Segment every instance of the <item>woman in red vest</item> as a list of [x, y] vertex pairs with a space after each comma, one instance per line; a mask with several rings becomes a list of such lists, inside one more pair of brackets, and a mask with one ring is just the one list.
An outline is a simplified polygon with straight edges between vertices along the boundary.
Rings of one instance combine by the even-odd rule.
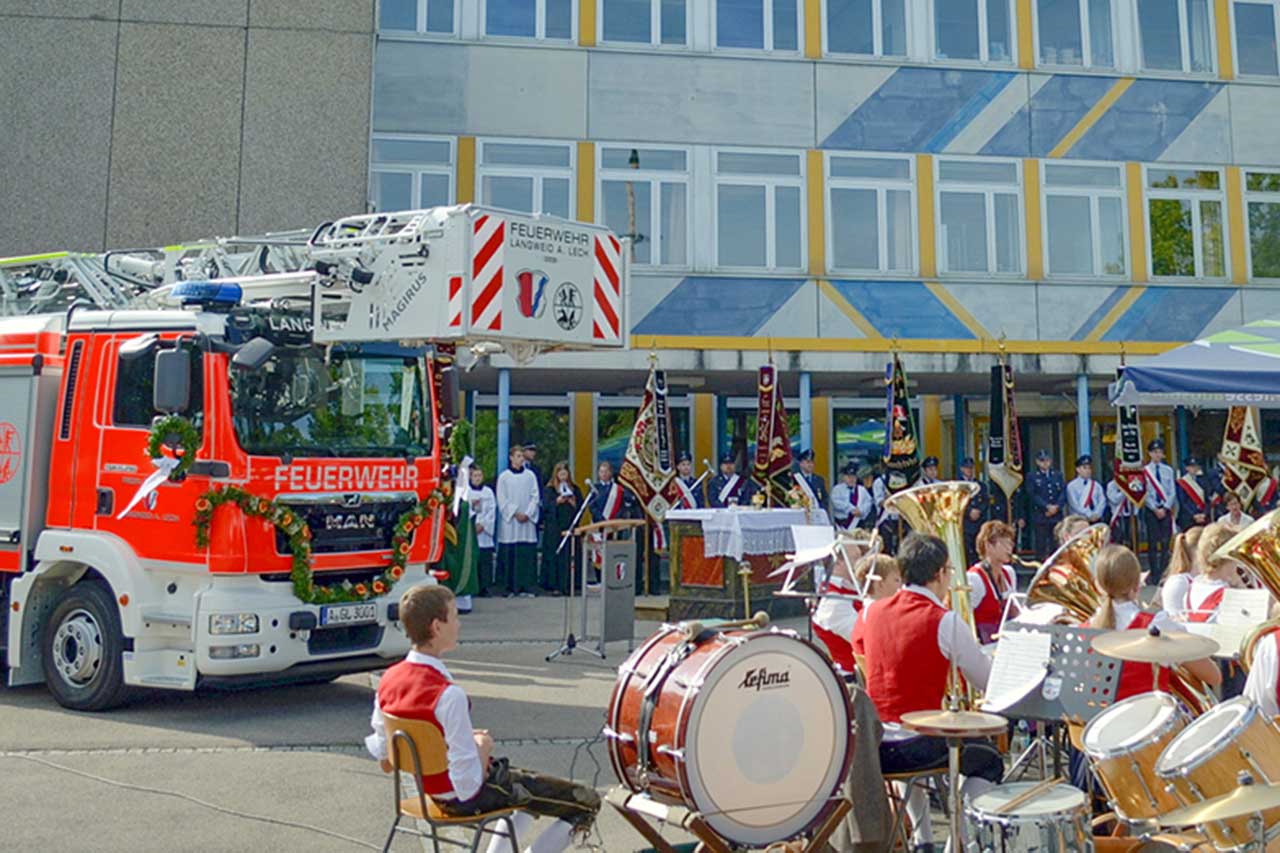
[[992, 637], [999, 629], [1008, 599], [1016, 592], [1017, 577], [1014, 568], [1009, 564], [1015, 548], [1016, 534], [1013, 528], [1005, 522], [993, 520], [985, 522], [977, 535], [976, 544], [981, 560], [969, 568], [967, 574], [975, 622], [981, 643], [992, 643]]
[[865, 555], [855, 566], [855, 582], [867, 590], [868, 603], [861, 611], [853, 626], [851, 644], [855, 660], [860, 657], [865, 658], [865, 636], [871, 602], [889, 598], [902, 587], [902, 575], [896, 559], [884, 554]]
[[1203, 623], [1214, 622], [1227, 589], [1240, 583], [1236, 561], [1228, 559], [1215, 559], [1213, 554], [1233, 537], [1239, 530], [1220, 520], [1208, 526], [1202, 534], [1196, 546], [1200, 573], [1191, 580], [1182, 605], [1182, 621], [1190, 623]]
[[[1139, 598], [1142, 570], [1138, 558], [1127, 547], [1109, 544], [1098, 553], [1094, 566], [1097, 581], [1104, 594], [1103, 600], [1087, 627], [1109, 630], [1144, 629], [1154, 626], [1163, 631], [1182, 629], [1163, 611], [1153, 613], [1142, 611]], [[1115, 701], [1154, 690], [1152, 666], [1127, 662], [1122, 664]], [[1194, 676], [1216, 687], [1221, 681], [1221, 676], [1214, 662], [1206, 658], [1183, 664]], [[1160, 690], [1168, 692], [1170, 688], [1170, 671], [1162, 666], [1158, 674]]]

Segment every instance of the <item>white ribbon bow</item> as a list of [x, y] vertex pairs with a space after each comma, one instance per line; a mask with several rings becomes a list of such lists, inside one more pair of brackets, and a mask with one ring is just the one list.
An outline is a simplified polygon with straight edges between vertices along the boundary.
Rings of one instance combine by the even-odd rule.
[[456, 519], [459, 512], [461, 501], [469, 497], [470, 488], [469, 483], [469, 472], [474, 458], [468, 455], [464, 457], [458, 468], [457, 477], [455, 481], [454, 497], [452, 505], [452, 512]]
[[126, 507], [116, 516], [117, 520], [122, 519], [139, 503], [154, 491], [169, 478], [174, 469], [178, 466], [180, 459], [173, 457], [162, 457], [151, 460], [157, 470], [147, 477], [142, 483]]

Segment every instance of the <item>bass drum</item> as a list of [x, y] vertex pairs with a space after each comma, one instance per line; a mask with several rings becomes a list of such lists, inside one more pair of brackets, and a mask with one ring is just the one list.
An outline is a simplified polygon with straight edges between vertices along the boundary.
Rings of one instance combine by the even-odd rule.
[[759, 847], [798, 836], [826, 815], [847, 774], [852, 755], [851, 706], [845, 686], [824, 654], [791, 632], [774, 629], [719, 632], [707, 630], [690, 641], [678, 626], [664, 626], [623, 663], [609, 704], [606, 730], [611, 762], [619, 781], [631, 790], [699, 812], [717, 834], [735, 844]]

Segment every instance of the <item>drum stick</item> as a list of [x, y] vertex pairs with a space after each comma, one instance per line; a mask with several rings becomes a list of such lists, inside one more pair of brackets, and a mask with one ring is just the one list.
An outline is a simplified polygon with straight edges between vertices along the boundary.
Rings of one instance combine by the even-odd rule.
[[1060, 776], [1041, 781], [1026, 791], [1010, 800], [992, 812], [996, 814], [1008, 814], [1030, 801], [1047, 792], [1051, 788], [1066, 781]]

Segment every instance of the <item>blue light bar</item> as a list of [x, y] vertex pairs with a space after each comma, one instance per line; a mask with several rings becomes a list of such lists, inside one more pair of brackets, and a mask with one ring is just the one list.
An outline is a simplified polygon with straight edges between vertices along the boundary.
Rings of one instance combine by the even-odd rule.
[[240, 304], [242, 297], [242, 288], [237, 284], [232, 282], [188, 281], [176, 284], [171, 292], [171, 296], [185, 306], [194, 304], [231, 306]]

